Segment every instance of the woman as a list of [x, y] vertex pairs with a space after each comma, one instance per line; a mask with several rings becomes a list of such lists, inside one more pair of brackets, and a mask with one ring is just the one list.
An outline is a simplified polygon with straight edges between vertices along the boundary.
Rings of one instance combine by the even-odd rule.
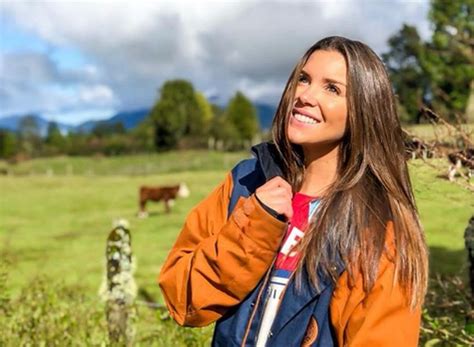
[[241, 162], [227, 176], [224, 182], [191, 212], [161, 271], [159, 282], [172, 317], [181, 325], [204, 326], [217, 320], [213, 341], [214, 346], [417, 346], [419, 332], [420, 311], [427, 285], [427, 250], [418, 218], [404, 155], [402, 136], [391, 86], [381, 61], [371, 49], [362, 43], [339, 37], [328, 37], [318, 42], [308, 50], [293, 70], [283, 93], [273, 124], [273, 143], [264, 143], [253, 148], [256, 158]]

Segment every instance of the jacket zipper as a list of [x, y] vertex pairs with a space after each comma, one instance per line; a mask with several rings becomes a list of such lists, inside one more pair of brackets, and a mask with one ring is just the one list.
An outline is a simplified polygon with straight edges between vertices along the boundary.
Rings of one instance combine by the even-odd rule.
[[246, 329], [244, 336], [242, 340], [241, 347], [244, 347], [249, 333], [251, 324], [253, 320], [260, 301], [263, 291], [266, 290], [268, 280], [272, 271], [274, 263], [275, 263], [278, 253], [277, 254], [272, 261], [271, 265], [267, 271], [266, 275], [258, 294], [251, 314]]
[[[279, 309], [283, 301], [283, 299], [286, 293], [288, 287], [290, 283], [293, 278], [296, 271], [296, 270], [292, 272], [289, 278], [287, 283], [284, 288], [281, 294], [281, 299], [278, 304], [277, 313], [278, 314]], [[270, 329], [269, 333], [269, 337], [270, 339], [273, 335], [272, 329]], [[273, 327], [273, 324], [272, 325]]]
[[[273, 268], [279, 253], [280, 249], [278, 250], [272, 261], [272, 262], [265, 276], [264, 282], [263, 282], [258, 294], [251, 314], [246, 329], [244, 336], [242, 340], [241, 347], [244, 347], [249, 334], [250, 328], [254, 318], [257, 309], [260, 302], [261, 296], [264, 290], [266, 290], [267, 284], [271, 274], [273, 272]], [[283, 234], [282, 239], [280, 242], [280, 247], [286, 235], [289, 225], [287, 224], [285, 232]], [[293, 278], [294, 272], [290, 276], [288, 283]], [[283, 297], [286, 291], [287, 285], [282, 293]]]

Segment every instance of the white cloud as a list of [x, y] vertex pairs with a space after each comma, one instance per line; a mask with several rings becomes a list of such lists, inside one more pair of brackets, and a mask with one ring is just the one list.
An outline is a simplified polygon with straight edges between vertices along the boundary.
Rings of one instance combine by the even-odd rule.
[[85, 110], [65, 110], [50, 112], [46, 112], [42, 114], [45, 118], [66, 124], [77, 125], [81, 124], [83, 122], [91, 120], [98, 120], [110, 117], [114, 115], [115, 111], [113, 108], [89, 108]]
[[[296, 61], [309, 46], [324, 36], [341, 35], [366, 42], [379, 53], [385, 50], [388, 37], [400, 29], [403, 22], [417, 25], [423, 37], [428, 38], [429, 30], [427, 19], [428, 1], [325, 1], [321, 2], [299, 1], [168, 1], [58, 1], [4, 2], [2, 11], [21, 27], [55, 45], [72, 47], [87, 56], [88, 66], [61, 71], [46, 55], [28, 61], [24, 60], [14, 68], [25, 73], [31, 66], [31, 73], [3, 76], [6, 64], [1, 71], [0, 102], [8, 104], [5, 109], [20, 109], [26, 105], [35, 104], [34, 108], [40, 110], [47, 104], [58, 109], [64, 108], [121, 107], [128, 109], [150, 105], [155, 100], [159, 86], [168, 78], [186, 78], [207, 95], [218, 95], [223, 102], [239, 89], [255, 100], [276, 103], [289, 73]], [[47, 83], [62, 86], [79, 94], [75, 97], [69, 92], [51, 95], [52, 100], [37, 88]], [[23, 83], [27, 88], [18, 88]]]
[[88, 65], [75, 69], [62, 70], [46, 55], [38, 53], [23, 52], [3, 54], [0, 70], [1, 81], [0, 86], [0, 102], [3, 114], [19, 114], [29, 112], [55, 112], [65, 109], [79, 109], [103, 107], [114, 107], [120, 104], [111, 88], [97, 82], [100, 76], [95, 66]]
[[102, 106], [107, 106], [112, 105], [115, 101], [115, 97], [113, 92], [108, 86], [102, 85], [95, 85], [86, 87], [84, 86], [80, 88], [79, 93], [79, 100], [84, 103]]

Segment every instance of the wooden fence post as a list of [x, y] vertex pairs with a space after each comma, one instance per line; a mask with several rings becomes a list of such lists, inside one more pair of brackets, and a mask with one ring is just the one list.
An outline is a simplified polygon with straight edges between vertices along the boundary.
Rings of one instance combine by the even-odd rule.
[[106, 303], [106, 316], [110, 341], [111, 345], [128, 346], [132, 345], [135, 332], [133, 321], [135, 317], [135, 311], [134, 300], [136, 296], [137, 288], [133, 276], [133, 270], [131, 244], [131, 237], [127, 221], [121, 220], [116, 222], [114, 228], [110, 233], [107, 239], [106, 252], [106, 278], [101, 289], [101, 294]]

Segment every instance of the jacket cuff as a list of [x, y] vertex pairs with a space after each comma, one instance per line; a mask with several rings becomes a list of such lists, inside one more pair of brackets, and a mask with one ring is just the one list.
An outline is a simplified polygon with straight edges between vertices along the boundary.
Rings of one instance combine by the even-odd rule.
[[258, 202], [265, 210], [268, 213], [279, 220], [283, 222], [286, 222], [286, 217], [282, 214], [280, 214], [276, 211], [265, 204], [260, 200], [256, 194], [254, 194], [255, 197]]
[[248, 198], [240, 198], [245, 199], [242, 204], [236, 204], [238, 206], [232, 216], [234, 220], [246, 236], [253, 240], [258, 246], [266, 250], [277, 251], [280, 246], [287, 224], [284, 222], [276, 218], [264, 208], [258, 201], [254, 193]]

